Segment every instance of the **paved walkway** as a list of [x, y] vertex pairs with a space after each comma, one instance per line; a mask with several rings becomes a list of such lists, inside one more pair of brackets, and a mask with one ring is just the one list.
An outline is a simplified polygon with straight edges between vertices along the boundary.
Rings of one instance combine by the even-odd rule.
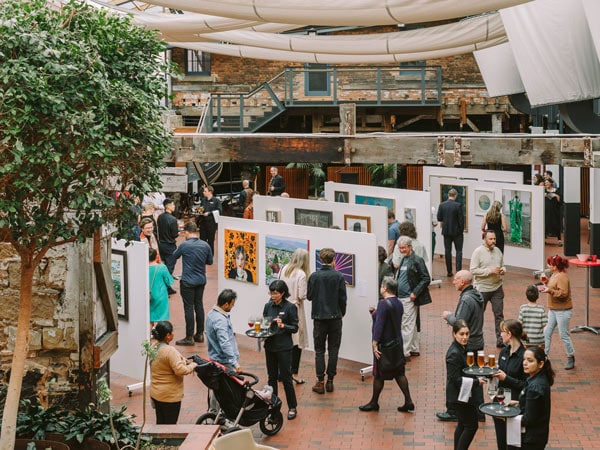
[[[263, 436], [257, 425], [252, 427], [256, 441], [282, 449], [376, 449], [399, 448], [451, 449], [455, 423], [446, 423], [436, 420], [435, 412], [444, 410], [445, 399], [445, 380], [444, 357], [451, 340], [451, 330], [441, 319], [442, 310], [454, 310], [458, 296], [449, 279], [444, 276], [440, 288], [431, 288], [433, 303], [422, 308], [422, 325], [421, 356], [412, 359], [407, 366], [407, 375], [416, 408], [415, 414], [398, 413], [395, 409], [405, 401], [394, 382], [387, 382], [380, 400], [380, 412], [362, 413], [356, 408], [370, 399], [372, 378], [361, 381], [359, 370], [364, 364], [341, 360], [334, 392], [319, 396], [310, 390], [314, 380], [314, 353], [304, 351], [300, 374], [308, 383], [296, 387], [299, 405], [297, 420], [285, 422], [281, 431], [274, 437]], [[586, 331], [572, 334], [576, 353], [576, 369], [568, 372], [563, 369], [566, 359], [562, 343], [555, 333], [549, 356], [558, 374], [552, 392], [552, 413], [549, 449], [600, 449], [600, 419], [598, 397], [600, 362], [598, 351], [600, 337]], [[533, 281], [531, 270], [510, 269], [504, 280], [506, 318], [517, 318], [519, 306], [523, 303], [525, 286]], [[194, 423], [197, 417], [206, 411], [206, 388], [197, 377], [190, 376], [185, 379], [185, 396], [179, 422], [185, 424]], [[134, 391], [132, 398], [127, 396], [126, 386], [136, 381], [112, 372], [111, 379], [114, 405], [127, 404], [129, 412], [136, 413], [141, 422], [142, 400], [141, 390]], [[263, 354], [257, 352], [255, 341], [245, 336], [237, 336], [244, 369], [260, 376], [260, 387], [267, 381]], [[585, 270], [572, 266], [568, 271], [571, 279], [574, 303], [573, 326], [585, 323]], [[489, 419], [478, 431], [471, 449], [495, 449], [494, 423]], [[216, 301], [217, 291], [216, 268], [220, 267], [217, 260], [209, 270], [207, 288], [205, 292], [205, 308], [209, 309]], [[172, 297], [172, 318], [177, 339], [182, 336], [184, 325], [181, 300], [178, 295]], [[495, 352], [492, 311], [487, 309], [484, 330], [487, 352]], [[600, 325], [600, 289], [590, 289], [591, 308], [590, 316], [592, 324]], [[184, 355], [195, 353], [206, 356], [206, 343], [192, 347], [178, 347]], [[445, 275], [443, 258], [435, 257], [433, 270], [435, 276]], [[587, 221], [582, 221], [582, 251], [588, 251], [587, 234]], [[546, 245], [546, 255], [561, 254], [563, 249], [555, 245]], [[154, 411], [149, 408], [148, 423], [155, 423]], [[284, 398], [283, 414], [288, 413]]]

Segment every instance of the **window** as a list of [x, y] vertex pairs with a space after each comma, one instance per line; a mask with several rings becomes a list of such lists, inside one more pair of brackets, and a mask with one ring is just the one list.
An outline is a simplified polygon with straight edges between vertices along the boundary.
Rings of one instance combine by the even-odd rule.
[[211, 54], [195, 50], [186, 50], [185, 69], [185, 75], [210, 75], [210, 55]]

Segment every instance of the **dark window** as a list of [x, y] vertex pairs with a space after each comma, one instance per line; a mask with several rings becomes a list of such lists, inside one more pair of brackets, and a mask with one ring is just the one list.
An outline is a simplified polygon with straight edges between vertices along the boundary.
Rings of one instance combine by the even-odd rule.
[[211, 54], [195, 50], [190, 50], [186, 50], [185, 71], [186, 75], [210, 75], [210, 55]]

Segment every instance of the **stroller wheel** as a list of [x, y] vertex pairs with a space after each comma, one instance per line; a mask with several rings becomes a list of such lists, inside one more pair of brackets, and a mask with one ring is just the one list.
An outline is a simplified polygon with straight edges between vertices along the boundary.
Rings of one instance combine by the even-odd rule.
[[259, 427], [264, 434], [270, 436], [274, 435], [278, 433], [282, 427], [283, 423], [283, 416], [280, 410], [278, 409], [273, 411], [259, 423]]
[[197, 419], [196, 424], [200, 424], [211, 425], [216, 424], [216, 414], [214, 413], [211, 412], [203, 414]]

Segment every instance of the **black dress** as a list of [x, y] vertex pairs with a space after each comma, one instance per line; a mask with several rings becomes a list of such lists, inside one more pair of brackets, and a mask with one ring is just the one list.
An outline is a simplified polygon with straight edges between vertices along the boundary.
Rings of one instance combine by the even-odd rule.
[[[562, 230], [562, 194], [559, 188], [553, 192], [546, 190], [545, 193], [545, 233], [546, 237], [557, 237], [560, 241]], [[560, 197], [553, 197], [551, 194], [556, 194]]]
[[496, 246], [504, 255], [504, 233], [502, 230], [502, 218], [498, 222], [492, 223], [486, 220], [487, 229], [495, 232], [496, 238]]

